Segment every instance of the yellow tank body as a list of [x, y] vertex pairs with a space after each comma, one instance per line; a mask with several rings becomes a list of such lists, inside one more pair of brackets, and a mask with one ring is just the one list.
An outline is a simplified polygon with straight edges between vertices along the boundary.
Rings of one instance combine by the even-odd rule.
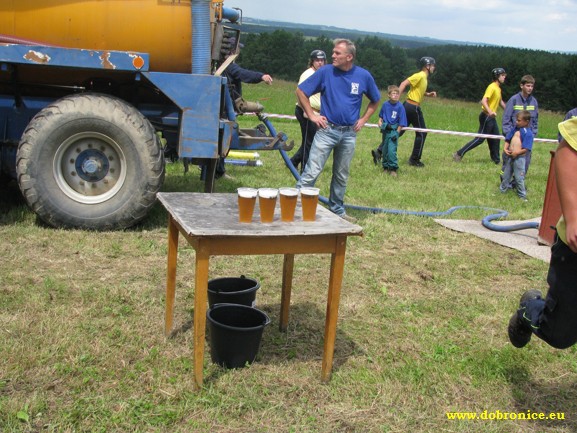
[[103, 50], [138, 51], [150, 54], [150, 71], [191, 73], [191, 7], [190, 0], [2, 0], [0, 4], [0, 33], [11, 36], [64, 47]]

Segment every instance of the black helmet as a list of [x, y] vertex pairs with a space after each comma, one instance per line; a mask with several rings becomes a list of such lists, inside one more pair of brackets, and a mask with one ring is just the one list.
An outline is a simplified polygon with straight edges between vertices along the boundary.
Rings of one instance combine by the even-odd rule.
[[505, 74], [506, 74], [506, 72], [503, 68], [497, 67], [499, 68], [495, 68], [492, 70], [492, 74], [493, 80], [496, 80], [500, 75]]
[[326, 55], [324, 51], [320, 50], [313, 50], [310, 54], [310, 58], [311, 60], [320, 59], [326, 60]]
[[426, 66], [432, 65], [436, 65], [435, 59], [433, 57], [425, 56], [426, 57], [422, 57], [419, 61], [419, 63], [421, 67], [422, 68]]

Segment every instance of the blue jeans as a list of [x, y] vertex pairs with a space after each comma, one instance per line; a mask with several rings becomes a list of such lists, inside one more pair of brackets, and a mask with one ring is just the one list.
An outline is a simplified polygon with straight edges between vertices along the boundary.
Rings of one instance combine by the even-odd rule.
[[[530, 165], [532, 152], [531, 150], [527, 150], [525, 154], [524, 153], [525, 161], [525, 177], [528, 172], [528, 169]], [[502, 179], [504, 172], [506, 161], [507, 156], [503, 151], [502, 158], [503, 164], [501, 172], [501, 179]], [[514, 176], [508, 186], [509, 189], [513, 189], [516, 185], [516, 183], [514, 178]]]
[[333, 162], [332, 175], [330, 187], [329, 208], [332, 212], [340, 216], [345, 215], [344, 200], [349, 173], [350, 164], [352, 160], [354, 153], [356, 141], [356, 133], [352, 127], [328, 127], [324, 129], [319, 129], [315, 135], [312, 145], [308, 161], [302, 174], [300, 179], [297, 183], [297, 188], [309, 186], [314, 186], [323, 169], [330, 154], [333, 150]]
[[525, 169], [526, 163], [525, 156], [521, 155], [513, 159], [509, 155], [503, 154], [503, 177], [500, 189], [503, 193], [507, 191], [514, 177], [516, 186], [517, 193], [520, 198], [526, 198], [526, 189], [524, 180], [525, 178]]

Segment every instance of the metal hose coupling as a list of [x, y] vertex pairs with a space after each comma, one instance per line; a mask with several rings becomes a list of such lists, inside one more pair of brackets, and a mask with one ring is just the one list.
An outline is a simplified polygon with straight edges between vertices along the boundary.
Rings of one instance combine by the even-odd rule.
[[235, 105], [238, 111], [238, 112], [245, 113], [251, 112], [258, 113], [262, 112], [264, 109], [263, 105], [258, 102], [246, 101], [242, 98], [237, 98], [235, 101]]

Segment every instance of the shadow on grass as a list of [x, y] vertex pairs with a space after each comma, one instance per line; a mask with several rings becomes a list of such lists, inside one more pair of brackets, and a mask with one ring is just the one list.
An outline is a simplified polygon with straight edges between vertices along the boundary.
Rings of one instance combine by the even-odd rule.
[[[577, 431], [577, 420], [574, 416], [577, 411], [577, 382], [563, 377], [553, 378], [547, 383], [540, 383], [531, 379], [531, 372], [525, 366], [512, 368], [508, 372], [508, 379], [511, 385], [512, 393], [518, 413], [542, 413], [546, 415], [555, 414], [555, 419], [534, 420], [533, 422], [559, 431], [560, 428], [573, 432]], [[538, 368], [547, 368], [547, 365], [539, 365]]]
[[10, 225], [23, 220], [23, 213], [26, 212], [26, 204], [16, 181], [4, 179], [0, 179], [0, 225]]
[[[279, 331], [279, 322], [280, 304], [257, 305], [256, 307], [267, 314], [271, 319], [271, 323], [264, 330], [259, 350], [255, 362], [261, 364], [277, 364], [294, 361], [302, 362], [313, 361], [318, 361], [320, 371], [324, 347], [325, 310], [324, 305], [320, 306], [309, 302], [291, 304], [289, 315], [289, 322], [286, 332]], [[337, 324], [334, 358], [333, 363], [333, 372], [346, 362], [350, 355], [356, 353], [360, 350], [351, 337], [339, 329]], [[183, 323], [170, 334], [170, 339], [193, 329], [193, 317]], [[205, 359], [210, 359], [210, 332], [207, 324], [205, 355]], [[214, 380], [227, 372], [224, 368], [205, 378], [208, 382]]]
[[[8, 179], [0, 179], [0, 225], [11, 225], [16, 223], [20, 223], [29, 218], [33, 213], [28, 207], [16, 181]], [[180, 167], [173, 169], [174, 173], [166, 177], [164, 184], [161, 192], [204, 192], [204, 183], [200, 181], [195, 170], [185, 174], [180, 171]], [[167, 227], [168, 221], [168, 215], [166, 211], [159, 201], [155, 202], [144, 219], [130, 228], [124, 230], [128, 232], [139, 232], [145, 230], [163, 229]], [[237, 187], [243, 185], [239, 182], [226, 180], [217, 180], [216, 189], [217, 192], [235, 192]], [[39, 217], [34, 217], [34, 224], [39, 227], [48, 228], [51, 227], [44, 223]]]
[[[8, 179], [0, 179], [0, 225], [8, 225], [24, 221], [32, 212], [27, 206], [16, 181]], [[185, 174], [182, 162], [172, 163], [167, 162], [167, 172], [161, 192], [204, 192], [204, 181], [200, 181], [200, 172], [198, 166], [193, 165], [189, 167], [189, 171]], [[139, 232], [145, 230], [165, 229], [169, 221], [167, 212], [157, 199], [143, 220], [131, 227], [124, 230], [128, 232]], [[234, 193], [238, 187], [244, 186], [243, 180], [232, 178], [226, 179], [222, 178], [215, 181], [215, 192], [222, 193]], [[50, 227], [37, 217], [33, 223], [40, 227]]]

